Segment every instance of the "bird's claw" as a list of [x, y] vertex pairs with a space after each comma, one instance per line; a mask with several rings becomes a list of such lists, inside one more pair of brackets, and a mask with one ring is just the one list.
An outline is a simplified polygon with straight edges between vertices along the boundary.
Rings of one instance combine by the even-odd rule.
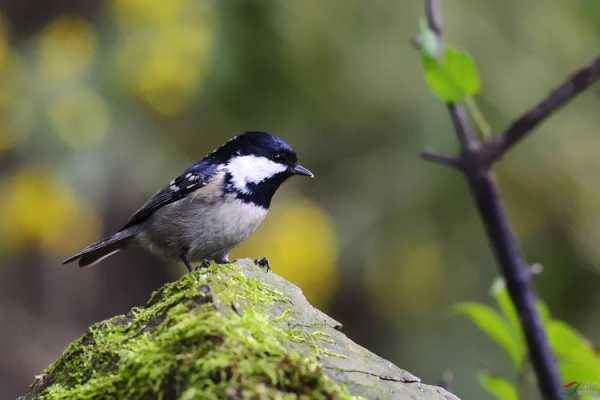
[[194, 271], [196, 271], [208, 268], [211, 264], [211, 261], [208, 259], [203, 259], [198, 265], [194, 267]]
[[271, 270], [269, 262], [270, 261], [266, 258], [268, 257], [260, 257], [262, 258], [255, 259], [254, 262], [257, 266], [263, 269], [267, 272], [268, 272]]

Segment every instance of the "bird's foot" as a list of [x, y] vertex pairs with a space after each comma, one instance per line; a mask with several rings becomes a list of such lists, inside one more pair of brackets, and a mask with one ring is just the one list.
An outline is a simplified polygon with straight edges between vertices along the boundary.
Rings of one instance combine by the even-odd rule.
[[208, 268], [211, 264], [211, 261], [208, 259], [203, 259], [198, 265], [193, 268], [194, 271], [196, 271]]
[[229, 254], [227, 253], [222, 253], [213, 258], [216, 264], [228, 264], [232, 262], [232, 261], [229, 260]]
[[268, 258], [266, 257], [260, 257], [262, 258], [255, 259], [254, 262], [257, 266], [265, 270], [265, 272], [269, 272], [271, 270]]

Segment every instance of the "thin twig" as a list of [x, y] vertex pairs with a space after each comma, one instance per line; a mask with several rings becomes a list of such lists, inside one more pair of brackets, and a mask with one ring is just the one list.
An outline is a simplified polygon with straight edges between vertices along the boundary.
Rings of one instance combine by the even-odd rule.
[[486, 157], [490, 163], [500, 159], [509, 149], [533, 131], [539, 124], [552, 115], [559, 109], [600, 79], [600, 56], [589, 64], [579, 70], [572, 75], [563, 83], [545, 98], [517, 119], [501, 134], [496, 136], [484, 145]]
[[443, 18], [441, 10], [441, 5], [440, 0], [431, 0], [426, 2], [426, 16], [429, 28], [439, 36], [442, 37], [443, 27]]
[[476, 135], [470, 123], [468, 114], [466, 112], [463, 105], [450, 103], [447, 106], [449, 112], [459, 141], [463, 150], [463, 153], [472, 153], [479, 149], [480, 145]]
[[446, 166], [456, 168], [461, 168], [461, 161], [459, 157], [455, 157], [437, 153], [429, 150], [425, 150], [421, 152], [421, 157], [425, 160], [429, 161]]
[[[531, 274], [520, 249], [518, 240], [510, 224], [506, 209], [501, 199], [499, 191], [490, 171], [491, 164], [495, 158], [491, 146], [483, 147], [472, 128], [470, 119], [461, 104], [448, 104], [447, 106], [462, 150], [458, 161], [450, 157], [428, 152], [423, 154], [427, 159], [450, 166], [459, 165], [466, 177], [502, 273], [508, 290], [519, 316], [529, 350], [529, 355], [537, 376], [539, 387], [545, 400], [562, 400], [563, 396], [557, 367], [536, 304], [536, 298], [532, 283]], [[507, 131], [506, 139], [498, 145], [498, 156], [506, 151], [538, 123], [557, 109], [562, 104], [589, 85], [590, 73], [581, 73], [573, 81], [578, 83], [567, 89], [559, 89], [553, 100], [540, 103], [540, 109], [530, 112], [531, 116]], [[426, 0], [426, 9], [427, 19], [430, 29], [440, 35], [442, 34], [442, 17], [439, 0]]]

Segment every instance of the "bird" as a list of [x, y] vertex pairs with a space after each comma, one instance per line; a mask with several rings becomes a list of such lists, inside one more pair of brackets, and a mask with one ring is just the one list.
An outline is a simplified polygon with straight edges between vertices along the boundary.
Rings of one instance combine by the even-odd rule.
[[200, 160], [194, 163], [152, 196], [131, 216], [122, 228], [112, 235], [88, 246], [63, 261], [63, 265], [76, 261], [80, 267], [93, 265], [133, 244], [141, 246], [168, 259], [181, 260], [190, 272], [194, 269], [193, 264], [213, 261], [220, 264], [229, 262], [229, 252], [254, 232], [264, 220], [269, 210], [273, 196], [283, 182], [295, 175], [314, 177], [313, 173], [299, 163], [296, 152], [281, 137], [265, 132], [252, 131], [235, 136]]

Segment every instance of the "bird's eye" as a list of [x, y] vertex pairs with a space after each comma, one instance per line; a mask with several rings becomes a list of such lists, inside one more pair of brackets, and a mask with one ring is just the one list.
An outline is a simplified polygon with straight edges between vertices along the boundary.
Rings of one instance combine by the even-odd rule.
[[273, 159], [277, 161], [280, 161], [283, 157], [284, 156], [280, 153], [276, 153], [273, 155]]

